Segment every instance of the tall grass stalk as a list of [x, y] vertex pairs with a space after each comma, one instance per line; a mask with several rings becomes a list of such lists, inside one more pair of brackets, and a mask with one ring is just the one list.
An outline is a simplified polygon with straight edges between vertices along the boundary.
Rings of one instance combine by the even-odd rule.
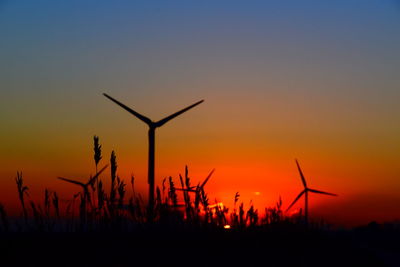
[[[94, 135], [93, 139], [94, 143], [94, 153], [95, 169], [95, 173], [99, 172], [98, 171], [98, 165], [101, 159], [102, 159], [102, 155], [101, 146], [99, 142], [99, 137], [95, 135]], [[99, 185], [100, 177], [97, 177], [96, 182], [96, 188], [98, 191]], [[93, 186], [93, 191], [95, 191], [95, 189]], [[93, 199], [95, 199], [94, 196]]]
[[28, 193], [28, 187], [24, 185], [23, 181], [23, 177], [22, 172], [17, 172], [17, 175], [15, 179], [17, 185], [18, 195], [20, 202], [22, 207], [23, 215], [25, 222], [27, 222], [28, 216], [27, 211], [25, 205], [25, 200], [24, 196], [26, 195], [30, 195]]

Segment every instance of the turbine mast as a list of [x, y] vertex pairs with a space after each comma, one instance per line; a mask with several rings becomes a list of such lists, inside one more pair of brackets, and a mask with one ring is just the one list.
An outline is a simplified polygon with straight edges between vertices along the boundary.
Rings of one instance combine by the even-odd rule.
[[305, 221], [305, 226], [308, 227], [308, 191], [309, 190], [305, 189], [305, 219], [304, 217]]
[[153, 221], [154, 204], [155, 172], [155, 127], [150, 127], [148, 133], [149, 150], [148, 153], [148, 180], [149, 188], [148, 217], [149, 221]]

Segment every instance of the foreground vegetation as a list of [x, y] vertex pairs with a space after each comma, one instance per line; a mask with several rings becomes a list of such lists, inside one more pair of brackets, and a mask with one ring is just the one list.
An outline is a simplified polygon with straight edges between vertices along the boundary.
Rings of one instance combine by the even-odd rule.
[[[130, 266], [144, 262], [150, 266], [188, 266], [254, 266], [262, 264], [266, 266], [395, 266], [400, 263], [400, 228], [398, 224], [379, 225], [373, 222], [367, 226], [349, 230], [330, 229], [326, 224], [319, 222], [305, 225], [301, 215], [290, 217], [285, 216], [282, 210], [282, 200], [278, 201], [274, 207], [266, 208], [261, 214], [252, 206], [246, 209], [240, 199], [239, 192], [234, 197], [234, 205], [231, 210], [216, 202], [211, 203], [204, 188], [207, 183], [212, 177], [213, 170], [202, 183], [192, 186], [188, 168], [176, 181], [171, 177], [164, 179], [160, 187], [156, 187], [156, 198], [154, 210], [149, 211], [140, 194], [135, 191], [134, 177], [130, 178], [130, 187], [118, 176], [116, 155], [112, 151], [109, 163], [99, 168], [102, 161], [101, 147], [98, 137], [94, 136], [94, 163], [97, 173], [84, 182], [59, 177], [61, 182], [72, 183], [79, 189], [72, 199], [62, 204], [57, 193], [45, 189], [42, 202], [35, 202], [29, 198], [29, 187], [25, 185], [23, 174], [18, 172], [15, 178], [21, 209], [21, 215], [17, 217], [9, 217], [4, 206], [0, 205], [0, 250], [3, 256], [0, 262], [5, 266]], [[110, 187], [106, 190], [103, 182], [106, 176], [106, 170], [109, 170]]]
[[[154, 210], [149, 210], [140, 193], [135, 192], [134, 177], [130, 178], [130, 187], [118, 176], [116, 155], [113, 150], [108, 164], [98, 170], [102, 160], [101, 146], [98, 137], [94, 136], [94, 163], [97, 173], [86, 181], [78, 181], [62, 177], [58, 177], [62, 182], [74, 184], [79, 189], [72, 199], [61, 205], [58, 194], [47, 189], [44, 190], [43, 200], [37, 203], [29, 198], [29, 188], [24, 182], [23, 174], [18, 171], [15, 180], [21, 208], [21, 216], [17, 218], [8, 218], [4, 206], [0, 205], [1, 231], [30, 232], [58, 232], [62, 231], [69, 232], [108, 231], [130, 231], [143, 224], [150, 224], [192, 227], [244, 229], [277, 224], [296, 224], [300, 222], [301, 215], [291, 219], [284, 216], [282, 209], [282, 201], [278, 200], [275, 207], [266, 208], [263, 215], [259, 215], [259, 211], [252, 206], [245, 210], [238, 191], [234, 197], [234, 206], [231, 211], [220, 203], [216, 202], [211, 203], [205, 190], [205, 186], [212, 177], [214, 169], [203, 182], [192, 186], [187, 166], [177, 182], [171, 177], [163, 179], [161, 187], [156, 187], [156, 196]], [[106, 191], [103, 181], [107, 169], [110, 169], [110, 187]], [[127, 187], [131, 192], [127, 199]]]

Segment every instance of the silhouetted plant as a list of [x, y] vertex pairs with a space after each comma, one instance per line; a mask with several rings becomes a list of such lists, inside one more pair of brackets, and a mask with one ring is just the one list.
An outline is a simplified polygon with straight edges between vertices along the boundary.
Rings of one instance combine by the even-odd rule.
[[243, 202], [239, 205], [239, 226], [240, 228], [244, 228], [246, 225], [246, 221], [244, 215], [245, 214]]
[[246, 223], [247, 221], [249, 222], [249, 226], [253, 227], [257, 225], [258, 221], [258, 210], [255, 210], [253, 204], [252, 204], [246, 214]]
[[32, 210], [32, 212], [36, 228], [36, 230], [41, 231], [45, 230], [44, 229], [44, 222], [42, 213], [39, 204], [39, 209], [37, 208], [35, 203], [32, 200], [30, 203]]
[[[99, 137], [95, 135], [94, 136], [93, 138], [94, 142], [94, 154], [95, 168], [96, 174], [98, 171], [98, 165], [101, 159], [102, 159], [101, 146], [99, 143]], [[96, 179], [96, 183], [97, 187], [96, 189], [94, 186], [94, 182], [92, 185], [92, 189], [94, 192], [97, 188], [98, 189], [99, 185], [100, 178], [99, 177]], [[94, 200], [94, 197], [93, 198]]]
[[171, 176], [169, 178], [169, 198], [171, 201], [173, 206], [176, 207], [178, 202], [177, 197], [175, 185]]
[[168, 204], [168, 197], [165, 196], [166, 186], [166, 182], [167, 178], [164, 178], [162, 182], [162, 198], [165, 203]]
[[46, 188], [44, 192], [44, 212], [47, 220], [48, 219], [50, 218], [50, 191]]
[[191, 220], [192, 217], [191, 202], [189, 194], [190, 186], [190, 180], [188, 176], [188, 173], [187, 166], [185, 166], [185, 183], [183, 178], [180, 174], [179, 176], [182, 188], [183, 195], [184, 197], [184, 201], [186, 213], [186, 218], [187, 220]]
[[103, 188], [103, 184], [101, 180], [100, 180], [98, 184], [97, 193], [97, 204], [98, 212], [101, 216], [102, 209], [103, 211], [104, 203], [106, 196], [105, 192]]
[[55, 212], [56, 217], [58, 218], [60, 217], [59, 206], [59, 198], [57, 192], [53, 192], [53, 196], [52, 201]]
[[95, 135], [93, 139], [94, 139], [94, 159], [96, 167], [96, 174], [97, 172], [97, 167], [99, 163], [102, 158], [101, 149], [101, 145], [99, 143], [99, 137]]
[[239, 215], [238, 217], [236, 206], [240, 196], [239, 192], [236, 192], [234, 199], [234, 208], [232, 213], [231, 214], [231, 224], [234, 226], [238, 226], [240, 225], [239, 220]]
[[228, 223], [226, 216], [228, 213], [229, 209], [222, 205], [216, 200], [215, 201], [215, 207], [214, 207], [216, 219], [215, 222], [218, 226], [222, 227]]
[[200, 200], [203, 206], [203, 209], [206, 214], [209, 208], [209, 199], [206, 192], [205, 192], [204, 188], [200, 188], [199, 193], [200, 191]]
[[134, 175], [131, 175], [131, 181], [132, 195], [134, 197], [136, 197], [135, 194], [136, 196], [135, 191], [134, 181], [135, 181]]
[[264, 224], [275, 224], [280, 223], [283, 219], [282, 205], [282, 201], [281, 196], [275, 206], [276, 207], [269, 208], [265, 208], [265, 218], [262, 220]]
[[116, 156], [114, 151], [112, 151], [110, 159], [111, 169], [111, 183], [110, 196], [110, 200], [111, 204], [113, 204], [115, 200], [116, 195], [116, 191], [115, 182], [117, 174], [117, 167]]
[[28, 195], [28, 187], [23, 184], [23, 177], [22, 172], [17, 172], [16, 181], [18, 193], [18, 196], [22, 207], [24, 219], [26, 222], [28, 216], [27, 211], [25, 207], [25, 200], [24, 198], [25, 194]]
[[118, 204], [121, 208], [123, 205], [124, 199], [126, 191], [125, 192], [125, 188], [126, 184], [118, 177], [117, 178], [117, 189], [119, 197], [119, 204]]

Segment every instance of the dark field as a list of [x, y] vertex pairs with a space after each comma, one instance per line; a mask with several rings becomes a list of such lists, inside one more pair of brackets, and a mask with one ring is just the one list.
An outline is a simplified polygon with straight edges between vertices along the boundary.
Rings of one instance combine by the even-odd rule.
[[176, 228], [157, 226], [140, 226], [136, 229], [128, 232], [47, 233], [7, 233], [1, 235], [1, 266], [161, 266], [400, 266], [400, 231], [392, 225], [385, 225], [370, 224], [370, 225], [351, 230], [321, 230], [315, 229], [305, 230], [293, 225], [280, 225], [265, 227], [258, 227], [242, 230], [211, 228], [196, 228], [185, 226]]

